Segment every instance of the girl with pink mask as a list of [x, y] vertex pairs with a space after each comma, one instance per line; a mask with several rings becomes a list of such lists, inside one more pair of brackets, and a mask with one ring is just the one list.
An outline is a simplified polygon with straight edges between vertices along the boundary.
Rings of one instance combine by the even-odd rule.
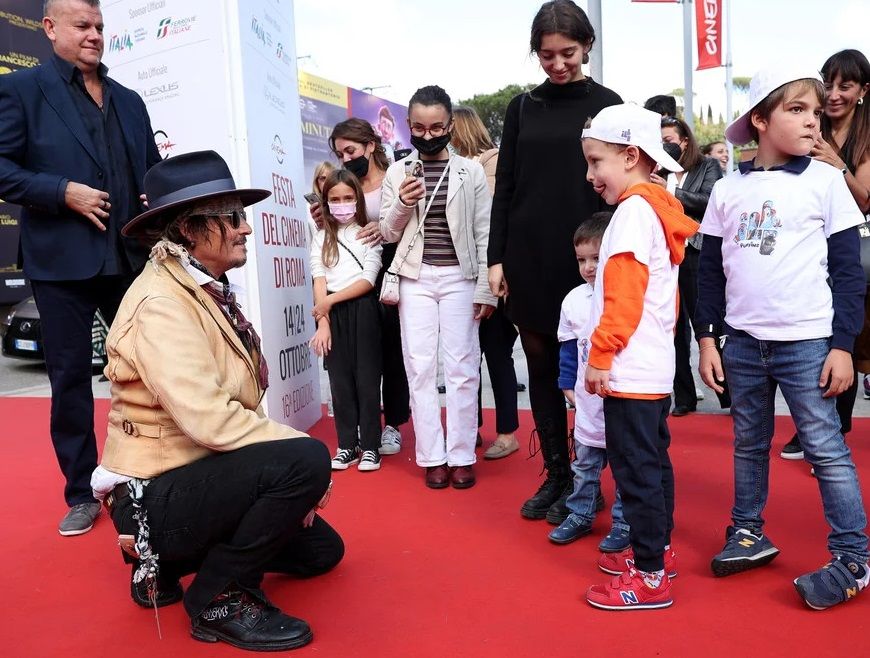
[[344, 169], [337, 169], [330, 174], [323, 186], [323, 230], [316, 233], [312, 242], [311, 265], [315, 304], [312, 312], [317, 328], [310, 344], [318, 356], [322, 356], [329, 371], [338, 446], [332, 465], [332, 470], [345, 470], [356, 463], [360, 472], [380, 469], [381, 423], [380, 419], [381, 325], [378, 301], [374, 291], [376, 278], [381, 266], [381, 247], [357, 240], [357, 234], [367, 221], [365, 197], [357, 176]]

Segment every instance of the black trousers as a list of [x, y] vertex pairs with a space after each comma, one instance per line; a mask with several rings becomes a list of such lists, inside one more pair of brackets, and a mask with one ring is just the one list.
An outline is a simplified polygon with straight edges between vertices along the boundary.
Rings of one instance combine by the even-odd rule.
[[380, 304], [372, 294], [335, 304], [330, 311], [330, 324], [332, 339], [332, 348], [324, 359], [328, 370], [338, 444], [340, 448], [351, 449], [359, 443], [362, 450], [379, 450], [381, 434], [380, 403], [380, 386], [382, 370]]
[[[304, 577], [325, 573], [341, 561], [345, 547], [338, 533], [318, 516], [311, 528], [302, 528], [302, 521], [324, 495], [330, 480], [330, 458], [327, 448], [318, 439], [304, 438], [263, 442], [228, 452], [215, 454], [158, 476], [145, 488], [144, 502], [149, 518], [152, 548], [159, 554], [161, 575], [170, 578], [197, 572], [185, 594], [183, 603], [189, 615], [194, 618], [231, 583], [258, 590], [265, 572], [275, 572]], [[130, 498], [124, 498], [113, 511], [113, 521], [119, 533], [135, 534], [137, 527]]]
[[397, 305], [386, 305], [378, 303], [381, 319], [382, 378], [382, 393], [383, 415], [384, 424], [396, 427], [408, 422], [410, 418], [410, 403], [409, 390], [402, 351], [401, 336], [398, 309]]
[[90, 484], [91, 475], [97, 464], [97, 453], [94, 429], [94, 404], [92, 388], [92, 324], [98, 308], [109, 326], [113, 321], [122, 299], [134, 276], [98, 276], [87, 280], [62, 282], [48, 281], [32, 281], [32, 289], [39, 313], [46, 367], [52, 390], [50, 429], [54, 450], [65, 480], [64, 497], [70, 507], [82, 503], [94, 502]]
[[637, 568], [643, 571], [657, 571], [664, 568], [664, 547], [670, 544], [673, 527], [674, 495], [674, 475], [668, 452], [670, 436], [666, 421], [671, 403], [669, 396], [658, 400], [644, 400], [610, 397], [604, 399], [605, 430], [608, 460], [622, 500], [625, 520], [630, 526], [630, 541]]
[[692, 410], [697, 408], [696, 390], [690, 360], [690, 355], [692, 338], [691, 319], [694, 315], [697, 299], [697, 277], [700, 252], [690, 245], [686, 245], [684, 261], [680, 264], [678, 278], [680, 305], [674, 336], [675, 355], [674, 400], [675, 406], [684, 406]]
[[[512, 356], [514, 344], [518, 335], [517, 330], [505, 314], [503, 301], [499, 300], [498, 306], [490, 317], [480, 322], [479, 335], [481, 350], [485, 358], [490, 377], [496, 411], [496, 433], [501, 434], [509, 434], [515, 432], [519, 426], [517, 406], [517, 379]], [[481, 391], [479, 387], [478, 392], [478, 426], [482, 426]]]

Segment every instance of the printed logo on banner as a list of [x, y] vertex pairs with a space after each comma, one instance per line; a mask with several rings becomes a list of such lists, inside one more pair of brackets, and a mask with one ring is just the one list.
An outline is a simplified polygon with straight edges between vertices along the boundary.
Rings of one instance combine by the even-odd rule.
[[132, 9], [128, 9], [128, 15], [131, 20], [145, 15], [153, 11], [160, 9], [165, 9], [166, 1], [164, 0], [150, 0], [148, 3]]
[[271, 33], [267, 31], [257, 18], [252, 16], [251, 25], [251, 31], [258, 40], [262, 42], [264, 46], [271, 47], [273, 43]]
[[155, 142], [162, 157], [162, 159], [166, 159], [172, 155], [172, 150], [177, 144], [171, 141], [166, 132], [162, 130], [157, 130], [154, 134]]
[[134, 30], [133, 34], [133, 38], [135, 43], [140, 43], [147, 38], [147, 30], [143, 27], [139, 27]]
[[283, 146], [282, 141], [279, 135], [275, 133], [271, 146], [271, 150], [277, 160], [278, 164], [283, 164], [285, 155], [285, 152]]
[[175, 19], [168, 17], [161, 19], [158, 25], [157, 38], [158, 40], [179, 35], [190, 31], [197, 19], [196, 15], [179, 19]]
[[133, 46], [133, 39], [127, 30], [122, 34], [111, 34], [109, 42], [109, 52], [121, 52], [131, 50]]
[[152, 86], [138, 91], [145, 101], [151, 103], [160, 101], [179, 96], [181, 83], [177, 80]]
[[6, 53], [0, 54], [0, 65], [4, 64], [8, 64], [13, 67], [18, 68], [31, 68], [39, 65], [39, 60], [37, 57], [13, 51], [9, 51]]
[[282, 62], [286, 66], [290, 67], [290, 58], [289, 54], [285, 51], [281, 42], [279, 42], [275, 51], [275, 55], [278, 60]]
[[284, 99], [272, 92], [272, 90], [266, 85], [264, 85], [263, 90], [264, 97], [267, 103], [275, 109], [283, 114], [286, 114], [286, 104]]

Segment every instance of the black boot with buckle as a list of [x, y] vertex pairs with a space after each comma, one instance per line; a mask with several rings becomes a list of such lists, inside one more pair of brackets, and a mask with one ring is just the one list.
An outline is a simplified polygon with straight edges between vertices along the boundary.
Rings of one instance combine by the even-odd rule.
[[546, 518], [548, 511], [553, 504], [557, 502], [566, 490], [573, 483], [568, 454], [567, 429], [557, 419], [547, 418], [538, 423], [536, 429], [539, 439], [546, 472], [546, 477], [536, 493], [522, 505], [520, 512], [523, 517], [536, 520]]
[[[183, 597], [183, 590], [178, 578], [173, 576], [164, 576], [162, 568], [157, 578], [156, 601], [151, 600], [148, 583], [144, 580], [138, 583], [134, 582], [131, 573], [131, 597], [137, 605], [147, 608], [167, 606], [181, 601]], [[138, 567], [138, 561], [133, 561], [132, 572], [135, 573]]]
[[239, 648], [257, 651], [277, 651], [298, 648], [311, 642], [313, 635], [309, 626], [305, 621], [286, 615], [270, 603], [260, 591], [242, 588], [236, 585], [232, 585], [211, 602], [192, 622], [191, 635], [198, 640], [212, 643], [222, 641]]

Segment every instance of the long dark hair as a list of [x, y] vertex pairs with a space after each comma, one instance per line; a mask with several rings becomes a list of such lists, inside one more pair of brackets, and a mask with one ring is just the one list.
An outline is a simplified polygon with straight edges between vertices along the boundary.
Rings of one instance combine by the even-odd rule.
[[[538, 11], [533, 20], [531, 29], [530, 46], [531, 53], [536, 53], [540, 50], [543, 38], [547, 34], [556, 33], [590, 48], [595, 41], [595, 33], [587, 14], [576, 4], [571, 0], [553, 0], [543, 4]], [[588, 52], [583, 55], [582, 63], [589, 63]]]
[[371, 159], [379, 170], [386, 171], [390, 164], [381, 140], [368, 121], [354, 117], [341, 122], [335, 125], [328, 139], [329, 148], [337, 155], [335, 144], [336, 139], [346, 139], [364, 145], [374, 141], [375, 146]]
[[[831, 121], [825, 113], [822, 117], [821, 124], [822, 135], [836, 151], [838, 151], [849, 169], [853, 171], [870, 156], [870, 99], [866, 98], [864, 102], [856, 107], [842, 148], [837, 146], [833, 138]], [[870, 82], [870, 63], [863, 53], [854, 49], [847, 49], [834, 54], [824, 63], [821, 72], [826, 85], [832, 84], [838, 74], [843, 82], [853, 81], [862, 87]]]
[[355, 222], [360, 226], [364, 226], [367, 222], [365, 196], [358, 178], [346, 169], [339, 168], [331, 172], [324, 183], [322, 191], [322, 213], [323, 219], [324, 241], [321, 253], [322, 263], [327, 267], [333, 267], [338, 264], [339, 259], [337, 233], [339, 225], [336, 219], [329, 213], [328, 194], [332, 188], [342, 183], [348, 186], [353, 190], [356, 197], [356, 209]]
[[675, 129], [681, 140], [685, 139], [687, 143], [685, 148], [682, 152], [678, 161], [686, 173], [698, 166], [703, 160], [703, 156], [691, 129], [686, 122], [677, 117], [666, 117], [661, 120], [661, 128], [671, 127]]

